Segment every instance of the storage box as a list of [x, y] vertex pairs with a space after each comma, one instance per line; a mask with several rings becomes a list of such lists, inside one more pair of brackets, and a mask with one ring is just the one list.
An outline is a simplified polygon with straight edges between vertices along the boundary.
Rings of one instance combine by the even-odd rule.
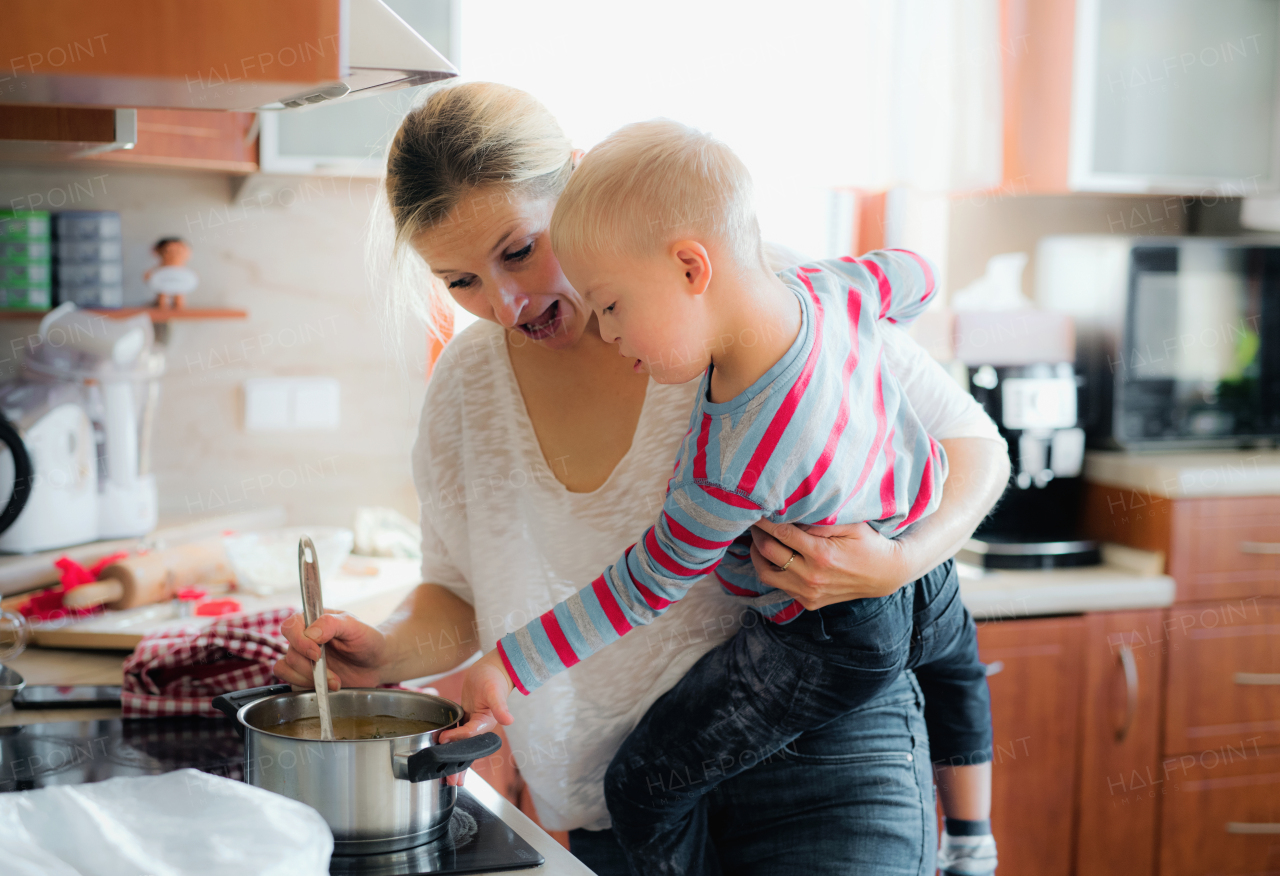
[[49, 288], [8, 288], [0, 287], [0, 309], [9, 310], [48, 310], [51, 305], [51, 296]]
[[117, 308], [123, 306], [123, 287], [119, 284], [89, 284], [71, 285], [60, 283], [58, 287], [58, 303], [72, 302], [83, 308]]
[[0, 263], [28, 263], [34, 261], [49, 263], [51, 256], [52, 244], [45, 241], [0, 241]]
[[58, 287], [93, 285], [121, 285], [123, 280], [123, 272], [121, 262], [99, 261], [76, 263], [60, 262], [57, 269]]
[[32, 262], [0, 262], [0, 287], [11, 288], [47, 288], [51, 286], [51, 270], [49, 262], [45, 260]]
[[50, 214], [42, 211], [12, 211], [0, 210], [0, 241], [22, 242], [27, 241], [48, 241], [50, 237]]
[[60, 241], [55, 244], [55, 254], [60, 262], [113, 261], [120, 261], [122, 257], [122, 248], [120, 240], [95, 240], [91, 241]]
[[55, 236], [59, 242], [120, 240], [122, 234], [121, 218], [119, 214], [113, 211], [64, 211], [55, 214], [54, 221]]

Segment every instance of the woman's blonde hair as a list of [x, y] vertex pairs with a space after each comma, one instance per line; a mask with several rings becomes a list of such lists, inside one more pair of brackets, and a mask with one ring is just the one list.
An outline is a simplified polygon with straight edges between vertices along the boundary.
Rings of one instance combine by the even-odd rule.
[[552, 245], [557, 253], [646, 256], [673, 241], [690, 236], [719, 244], [731, 253], [740, 270], [763, 268], [761, 238], [753, 203], [753, 185], [747, 168], [728, 146], [703, 132], [671, 120], [659, 119], [627, 125], [612, 133], [587, 153], [558, 201], [550, 226]]
[[455, 80], [426, 90], [405, 117], [387, 148], [385, 177], [374, 206], [366, 258], [376, 288], [388, 285], [391, 328], [399, 338], [410, 314], [421, 318], [438, 338], [440, 331], [437, 316], [441, 305], [447, 303], [447, 292], [413, 249], [411, 240], [424, 231], [443, 226], [464, 217], [464, 200], [472, 192], [486, 188], [507, 198], [556, 199], [564, 189], [572, 169], [572, 145], [550, 112], [528, 93], [505, 85], [485, 82], [459, 82]]

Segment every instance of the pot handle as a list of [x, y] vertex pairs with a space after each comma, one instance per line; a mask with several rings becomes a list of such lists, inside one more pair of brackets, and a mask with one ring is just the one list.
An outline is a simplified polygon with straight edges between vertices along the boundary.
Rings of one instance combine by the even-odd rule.
[[[291, 684], [280, 684], [264, 686], [223, 694], [213, 698], [211, 704], [215, 708], [234, 720], [240, 708], [251, 702], [276, 694], [293, 692]], [[244, 727], [236, 720], [235, 727], [240, 736], [244, 736]]]
[[492, 755], [501, 748], [502, 740], [496, 733], [489, 732], [473, 737], [427, 747], [410, 755], [395, 755], [395, 776], [415, 783], [441, 778], [465, 771], [475, 760]]

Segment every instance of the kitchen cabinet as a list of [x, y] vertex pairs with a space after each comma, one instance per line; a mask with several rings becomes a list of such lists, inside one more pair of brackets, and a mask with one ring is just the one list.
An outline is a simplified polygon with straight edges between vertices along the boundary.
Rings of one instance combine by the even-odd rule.
[[1168, 708], [1165, 725], [1165, 752], [1167, 756], [1194, 755], [1231, 748], [1280, 747], [1280, 600], [1250, 598], [1219, 602], [1177, 606], [1169, 613]]
[[[1091, 537], [1163, 553], [1176, 587], [1176, 602], [1158, 621], [1136, 626], [1131, 636], [1135, 656], [1162, 651], [1165, 669], [1158, 766], [1150, 778], [1141, 772], [1115, 789], [1131, 800], [1127, 818], [1149, 799], [1158, 804], [1159, 840], [1149, 846], [1142, 832], [1142, 849], [1156, 848], [1156, 872], [1163, 876], [1202, 874], [1259, 874], [1280, 871], [1280, 700], [1280, 496], [1165, 496], [1160, 489], [1089, 483], [1086, 498], [1086, 529]], [[1131, 854], [1137, 843], [1114, 847]], [[1166, 485], [1176, 490], [1182, 479], [1174, 477]]]
[[1159, 876], [1259, 876], [1280, 872], [1280, 753], [1249, 748], [1180, 759], [1169, 767], [1169, 787], [1164, 795]]
[[1162, 609], [1002, 621], [979, 628], [980, 655], [989, 668], [994, 738], [992, 822], [1000, 857], [1000, 872], [1012, 875], [1077, 874], [1092, 876], [1151, 874], [1156, 861], [1160, 798], [1150, 790], [1159, 773], [1159, 741], [1164, 653], [1155, 633], [1162, 628]]
[[[138, 109], [136, 143], [132, 149], [98, 153], [88, 158], [93, 161], [127, 166], [176, 168], [246, 174], [258, 171], [257, 142], [257, 117], [254, 113], [189, 110]], [[7, 108], [0, 106], [0, 115]]]
[[0, 103], [82, 106], [246, 109], [342, 77], [343, 5], [339, 0], [222, 0], [216, 3], [174, 3], [167, 0], [57, 0], [9, 0], [4, 8], [4, 27], [0, 28], [0, 57], [10, 60], [0, 72]]
[[1085, 527], [1090, 537], [1165, 554], [1168, 573], [1175, 578], [1178, 603], [1272, 595], [1280, 598], [1280, 496], [1168, 498], [1151, 490], [1091, 483], [1086, 490]]
[[1164, 611], [1152, 611], [1090, 614], [1085, 617], [1080, 735], [1080, 755], [1075, 872], [1092, 876], [1134, 876], [1153, 873], [1162, 789], [1159, 748], [1160, 719], [1165, 655], [1159, 636]]
[[175, 168], [246, 174], [258, 171], [258, 127], [256, 114], [217, 111], [149, 109], [115, 110], [92, 108], [0, 105], [0, 159], [26, 161], [64, 158], [127, 166]]
[[1181, 0], [1002, 0], [1001, 54], [1004, 89], [1004, 188], [1019, 193], [1105, 192], [1245, 195], [1276, 187], [1280, 180], [1277, 165], [1277, 37], [1280, 33], [1280, 6], [1264, 0], [1220, 4]]
[[241, 110], [298, 108], [422, 84], [457, 75], [457, 70], [379, 0], [219, 0], [215, 3], [175, 2], [171, 0], [56, 0], [10, 0], [4, 6], [4, 27], [0, 29], [0, 57], [10, 60], [0, 75], [0, 103], [85, 107]]
[[1000, 872], [1014, 876], [1068, 876], [1071, 872], [1071, 846], [1076, 789], [1084, 617], [1004, 621], [982, 625], [978, 633], [981, 660], [988, 665], [994, 735], [992, 824], [1000, 859]]
[[137, 142], [137, 114], [135, 110], [119, 109], [0, 105], [0, 159], [65, 158], [130, 148]]

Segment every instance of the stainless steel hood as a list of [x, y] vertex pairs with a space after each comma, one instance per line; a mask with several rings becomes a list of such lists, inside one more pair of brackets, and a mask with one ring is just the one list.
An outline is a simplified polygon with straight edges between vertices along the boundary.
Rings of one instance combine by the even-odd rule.
[[377, 92], [416, 86], [456, 76], [457, 69], [380, 0], [348, 0], [347, 45], [347, 75], [340, 81], [309, 89], [254, 108], [261, 110], [282, 110], [338, 100], [348, 100]]
[[[4, 0], [17, 4], [8, 28], [0, 24], [0, 56], [15, 59], [0, 66], [0, 104], [39, 104], [69, 107], [203, 109], [208, 110], [284, 110], [419, 85], [458, 75], [452, 64], [380, 0], [221, 0], [216, 5], [197, 2], [173, 4], [173, 0], [134, 0], [127, 9], [97, 0], [66, 0], [67, 9], [46, 5], [43, 0]], [[135, 25], [134, 17], [154, 25], [147, 29]], [[86, 43], [81, 32], [101, 35]]]

